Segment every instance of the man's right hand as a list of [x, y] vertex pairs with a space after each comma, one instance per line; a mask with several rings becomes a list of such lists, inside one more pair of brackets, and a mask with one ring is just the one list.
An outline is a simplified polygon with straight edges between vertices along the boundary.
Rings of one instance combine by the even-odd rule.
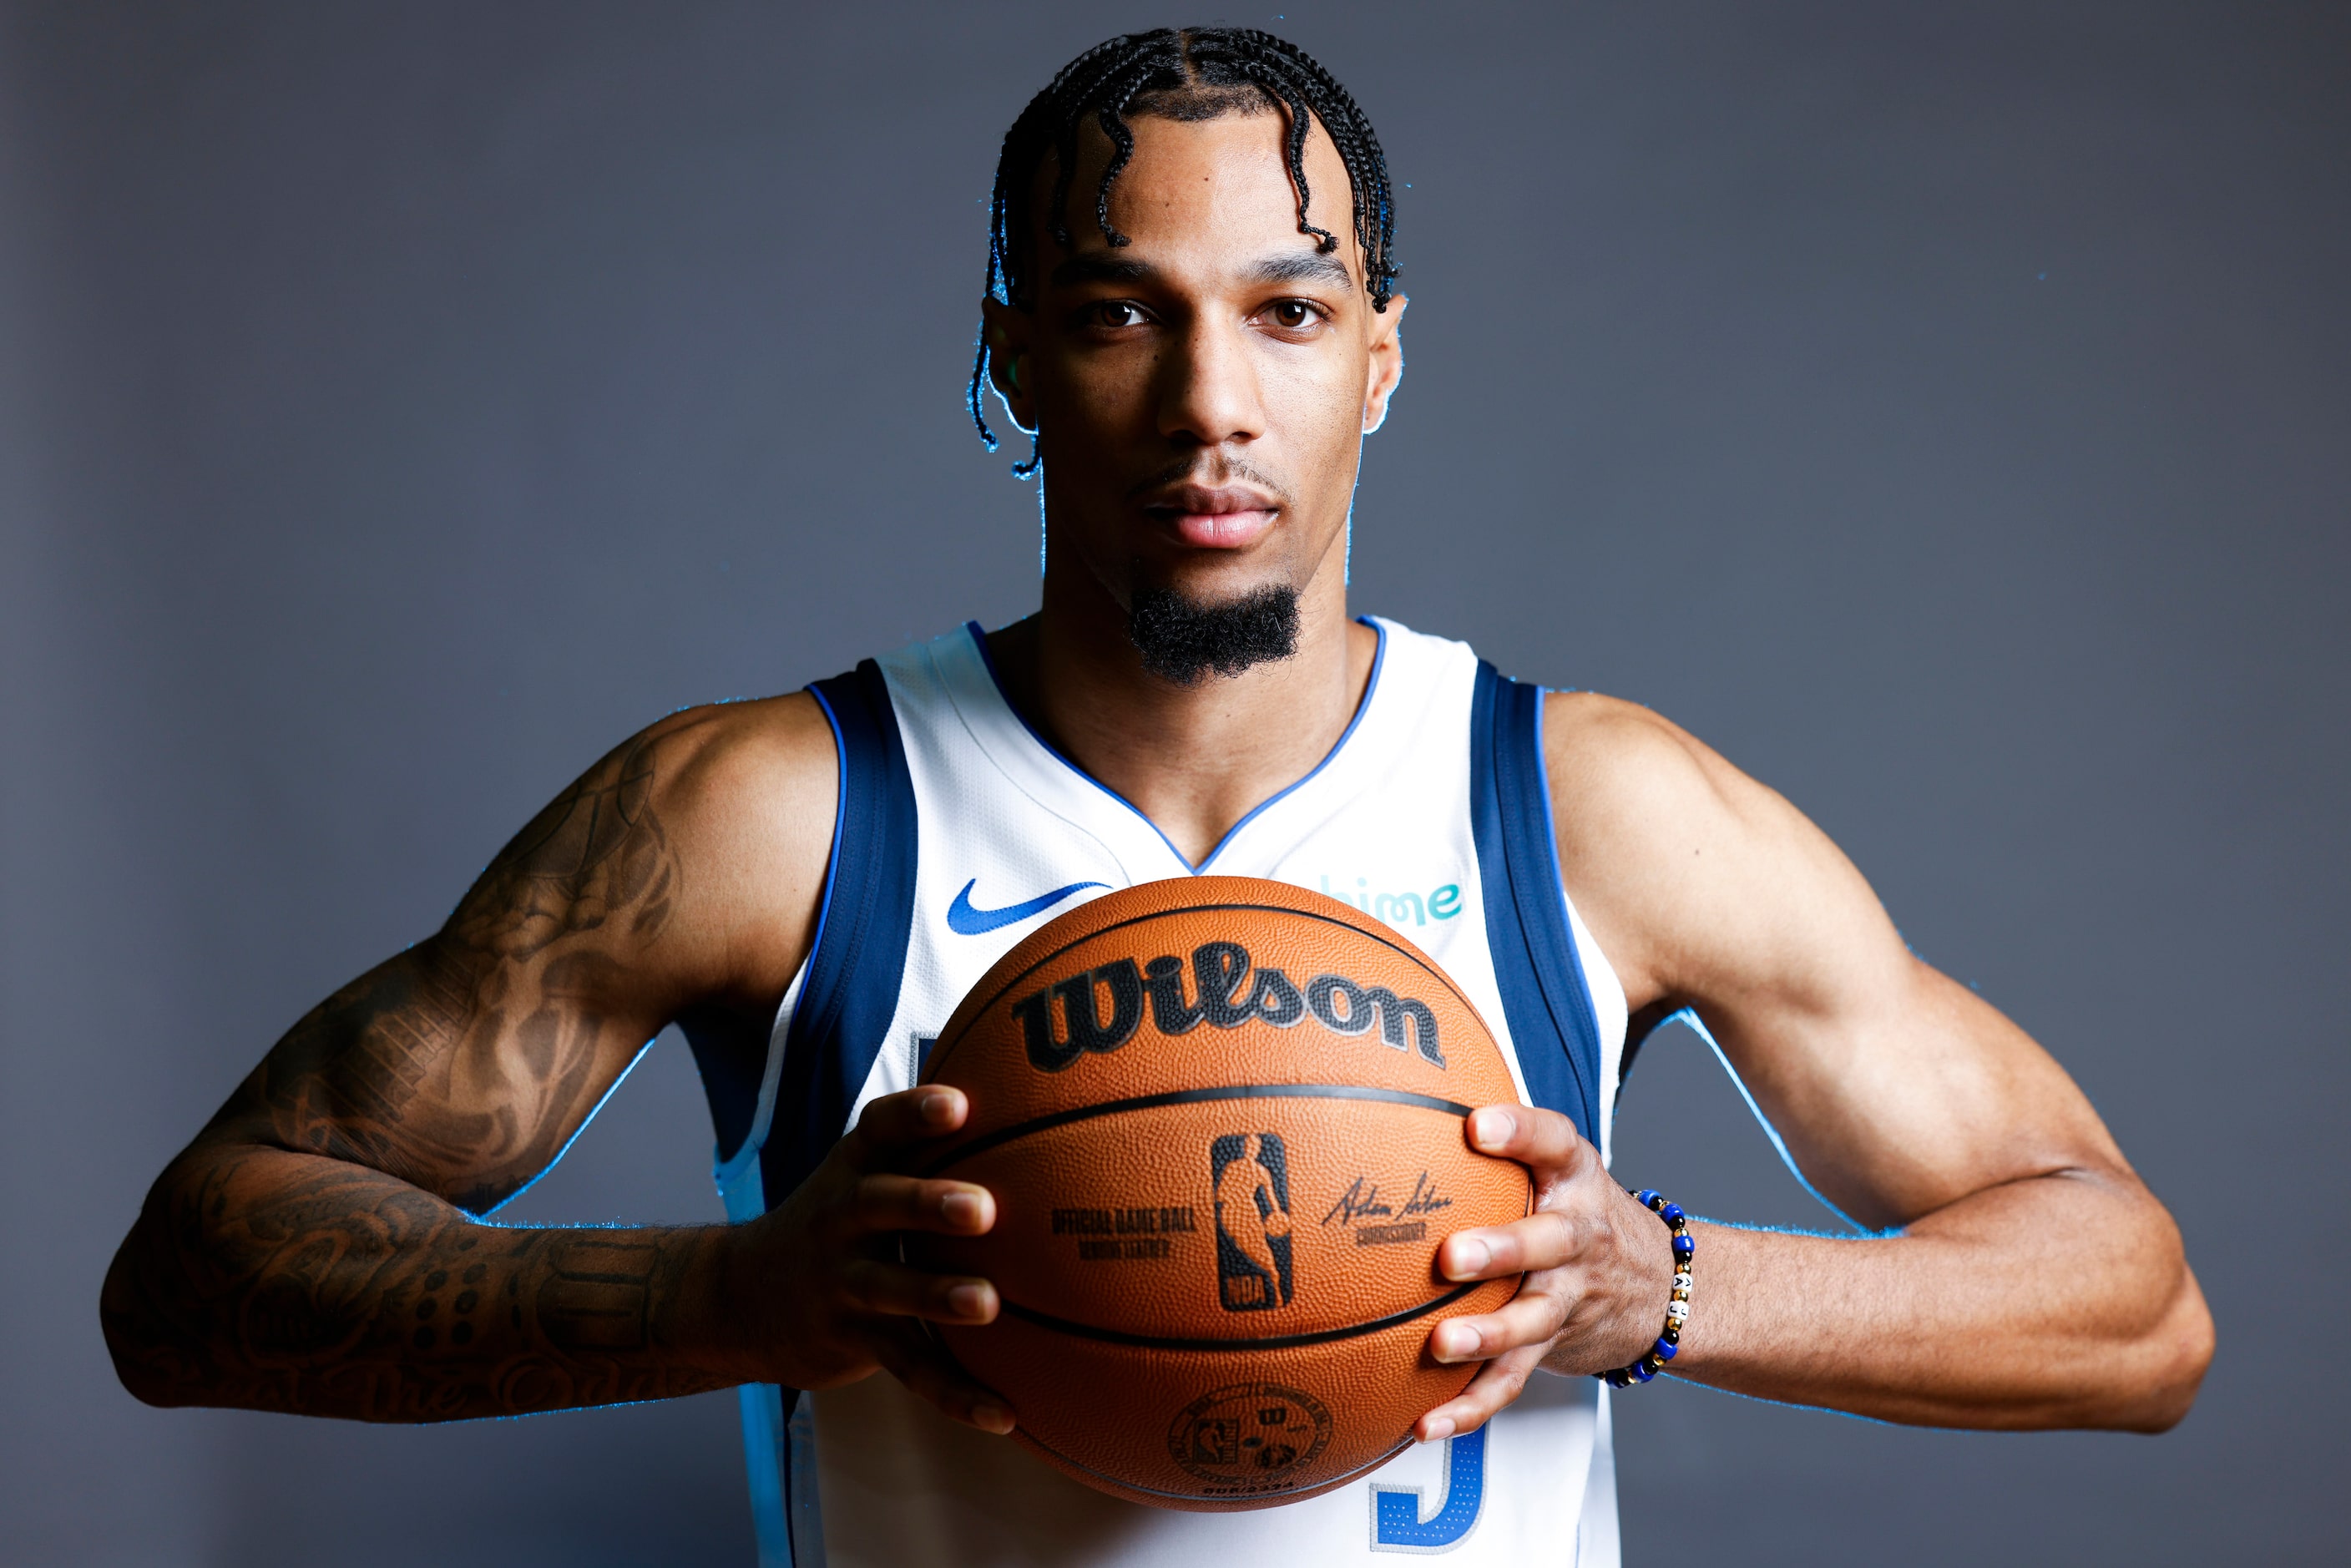
[[723, 1278], [729, 1312], [750, 1330], [746, 1361], [757, 1379], [810, 1390], [841, 1386], [883, 1369], [953, 1418], [994, 1434], [1008, 1433], [1015, 1422], [1001, 1398], [971, 1381], [923, 1325], [925, 1322], [974, 1324], [992, 1322], [1000, 1308], [998, 1292], [985, 1278], [930, 1274], [904, 1264], [899, 1237], [909, 1230], [965, 1237], [987, 1232], [995, 1221], [995, 1204], [987, 1189], [970, 1183], [905, 1176], [923, 1145], [962, 1126], [969, 1103], [958, 1089], [931, 1084], [876, 1099], [807, 1180], [776, 1210], [735, 1230]]

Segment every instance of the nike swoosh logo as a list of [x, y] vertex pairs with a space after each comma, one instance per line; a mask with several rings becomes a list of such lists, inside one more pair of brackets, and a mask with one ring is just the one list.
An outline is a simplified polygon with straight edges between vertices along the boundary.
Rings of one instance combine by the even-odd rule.
[[1029, 919], [1082, 890], [1109, 885], [1099, 882], [1076, 882], [1017, 904], [995, 909], [978, 909], [969, 901], [977, 878], [973, 878], [956, 895], [946, 913], [947, 926], [955, 933], [968, 936], [980, 935]]

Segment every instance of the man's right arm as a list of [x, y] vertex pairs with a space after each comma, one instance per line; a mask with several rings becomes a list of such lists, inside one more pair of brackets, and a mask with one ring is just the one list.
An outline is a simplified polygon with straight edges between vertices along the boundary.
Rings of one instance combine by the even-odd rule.
[[883, 1240], [893, 1228], [986, 1229], [993, 1209], [981, 1189], [887, 1175], [901, 1146], [960, 1122], [959, 1096], [899, 1095], [877, 1106], [792, 1200], [752, 1226], [568, 1229], [502, 1228], [479, 1219], [548, 1166], [651, 1037], [686, 1008], [769, 1014], [809, 945], [831, 841], [835, 769], [829, 730], [810, 699], [674, 715], [604, 758], [508, 844], [437, 935], [370, 972], [298, 1023], [158, 1181], [106, 1280], [101, 1314], [124, 1384], [149, 1403], [227, 1405], [389, 1421], [465, 1418], [668, 1396], [758, 1379], [823, 1387], [886, 1366], [965, 1419], [987, 1399], [925, 1353], [912, 1316], [983, 1322], [996, 1308], [985, 1281], [935, 1279], [886, 1262]]

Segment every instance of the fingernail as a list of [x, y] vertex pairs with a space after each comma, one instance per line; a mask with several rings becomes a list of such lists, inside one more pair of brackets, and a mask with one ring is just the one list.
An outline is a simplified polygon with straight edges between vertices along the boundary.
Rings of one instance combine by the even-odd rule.
[[1471, 1119], [1472, 1142], [1479, 1147], [1490, 1149], [1505, 1145], [1514, 1131], [1514, 1119], [1505, 1111], [1489, 1108], [1475, 1113]]
[[1453, 1261], [1449, 1276], [1456, 1279], [1470, 1278], [1489, 1266], [1492, 1258], [1491, 1248], [1483, 1241], [1471, 1238], [1456, 1237], [1453, 1240], [1451, 1249]]
[[974, 1424], [996, 1435], [1009, 1434], [1014, 1425], [1010, 1413], [999, 1406], [983, 1403], [975, 1406], [971, 1412]]
[[1435, 1334], [1435, 1350], [1439, 1360], [1450, 1362], [1468, 1358], [1479, 1348], [1479, 1337], [1476, 1331], [1457, 1323], [1441, 1325]]
[[960, 1317], [977, 1319], [985, 1314], [987, 1304], [986, 1287], [974, 1284], [955, 1286], [948, 1293], [947, 1300], [951, 1311]]
[[981, 1201], [975, 1193], [955, 1193], [947, 1196], [941, 1202], [942, 1216], [949, 1224], [958, 1227], [976, 1227], [981, 1219]]
[[1455, 1429], [1455, 1424], [1450, 1418], [1439, 1417], [1428, 1422], [1426, 1429], [1426, 1437], [1422, 1440], [1431, 1442], [1442, 1440], [1451, 1436]]
[[931, 1124], [944, 1126], [953, 1119], [955, 1109], [955, 1097], [952, 1092], [941, 1090], [925, 1095], [921, 1104], [921, 1114], [924, 1121]]

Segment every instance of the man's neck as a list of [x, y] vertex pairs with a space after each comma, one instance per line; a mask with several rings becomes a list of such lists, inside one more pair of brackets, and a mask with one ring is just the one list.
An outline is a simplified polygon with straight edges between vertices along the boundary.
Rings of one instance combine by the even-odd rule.
[[1057, 748], [1151, 819], [1190, 864], [1197, 865], [1247, 812], [1315, 768], [1345, 732], [1365, 693], [1377, 647], [1376, 632], [1347, 618], [1343, 584], [1321, 572], [1300, 594], [1297, 649], [1290, 658], [1256, 665], [1229, 678], [1211, 673], [1186, 687], [1150, 675], [1127, 634], [1123, 612], [1094, 581], [1059, 581], [1049, 572], [1040, 613], [991, 635], [990, 651], [1016, 706]]

